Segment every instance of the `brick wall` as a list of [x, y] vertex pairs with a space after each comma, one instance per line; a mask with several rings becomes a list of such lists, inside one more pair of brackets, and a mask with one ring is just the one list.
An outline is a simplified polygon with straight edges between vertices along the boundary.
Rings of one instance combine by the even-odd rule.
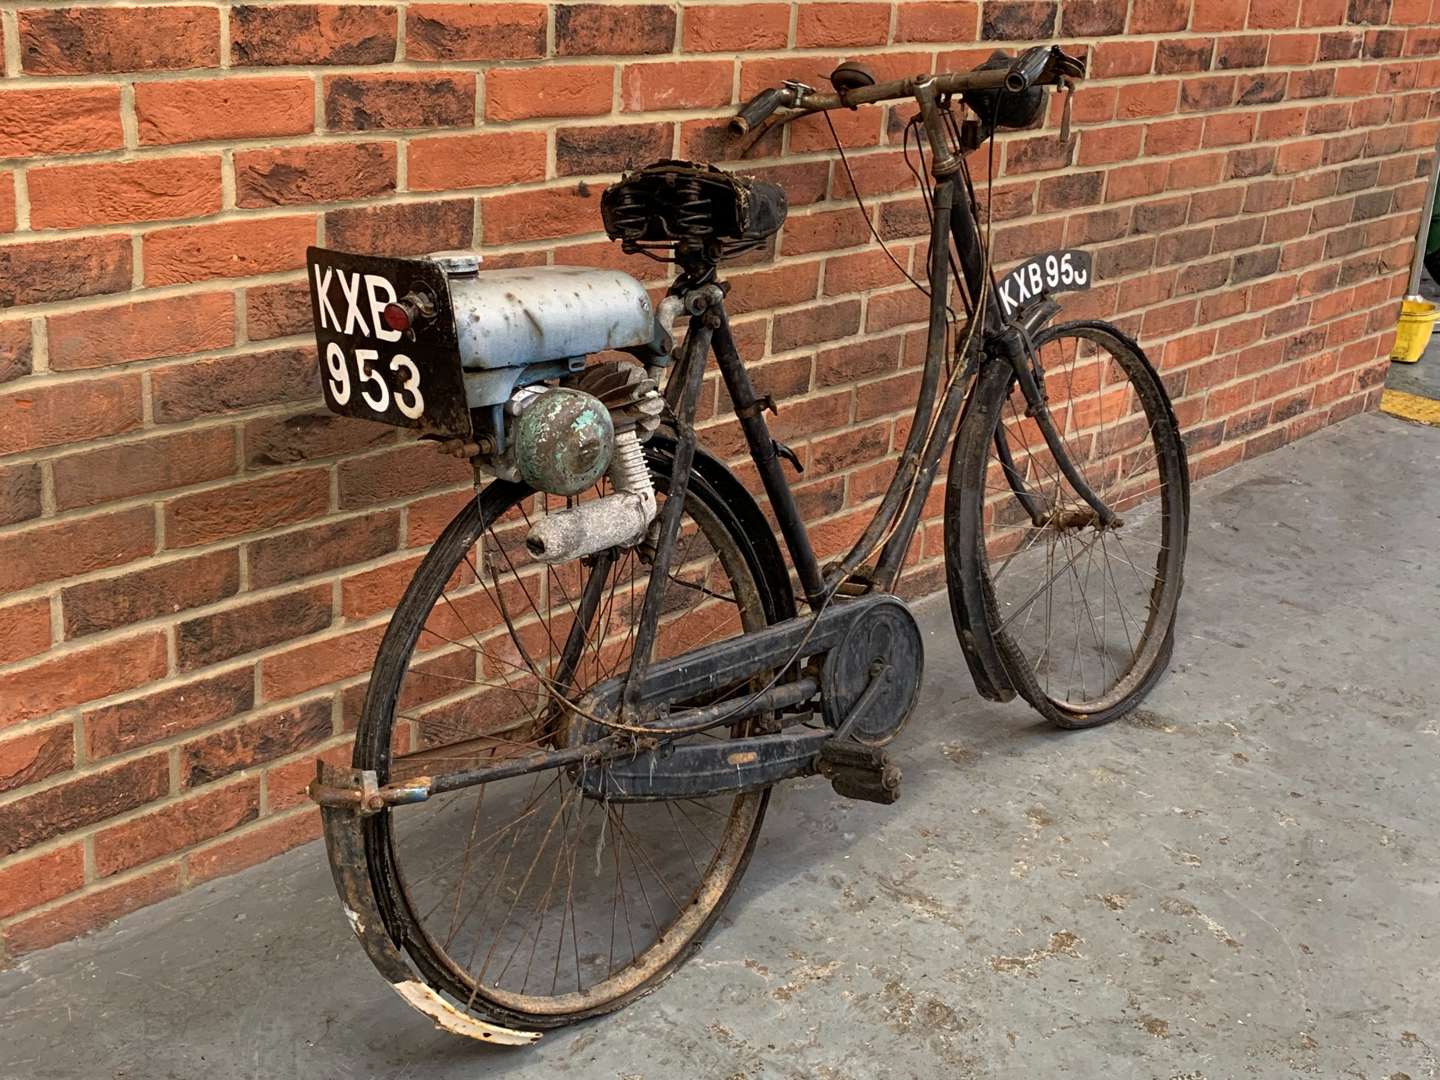
[[[331, 417], [319, 407], [301, 262], [307, 243], [398, 254], [478, 244], [493, 265], [546, 262], [621, 265], [657, 284], [662, 268], [618, 255], [598, 233], [598, 191], [622, 166], [669, 154], [719, 158], [730, 152], [715, 127], [732, 103], [787, 76], [819, 84], [838, 57], [864, 55], [885, 76], [973, 66], [998, 42], [1053, 38], [1088, 49], [1094, 76], [1075, 97], [1076, 138], [1065, 148], [1050, 127], [1005, 138], [995, 196], [998, 261], [1065, 244], [1093, 247], [1100, 284], [1066, 309], [1118, 318], [1164, 369], [1202, 476], [1374, 404], [1440, 123], [1440, 0], [1211, 0], [987, 0], [980, 2], [662, 4], [198, 4], [0, 7], [5, 77], [0, 95], [0, 769], [0, 963], [316, 836], [316, 818], [300, 795], [316, 752], [341, 759], [385, 616], [423, 550], [467, 494], [465, 470], [392, 429]], [[755, 148], [755, 169], [787, 185], [793, 212], [773, 252], [733, 269], [736, 324], [763, 388], [793, 402], [775, 424], [809, 465], [801, 496], [825, 552], [843, 548], [877, 496], [918, 382], [924, 305], [872, 245], [820, 124], [810, 120]], [[918, 274], [925, 220], [899, 150], [896, 117], [877, 107], [835, 116], [872, 217]], [[917, 541], [917, 589], [938, 586], [939, 532], [932, 524]], [[742, 446], [732, 423], [712, 422], [708, 439], [731, 456]]]

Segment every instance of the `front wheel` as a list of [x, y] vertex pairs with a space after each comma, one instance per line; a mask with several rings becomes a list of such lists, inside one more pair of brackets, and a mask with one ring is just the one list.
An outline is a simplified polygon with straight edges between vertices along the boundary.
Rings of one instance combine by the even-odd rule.
[[1114, 720], [1133, 709], [1157, 681], [1169, 660], [1182, 581], [1188, 517], [1188, 473], [1178, 425], [1159, 377], [1137, 344], [1106, 322], [1084, 321], [1049, 326], [1033, 341], [1046, 397], [1063, 452], [1084, 482], [1116, 516], [1108, 525], [1063, 474], [1008, 366], [996, 362], [981, 373], [952, 455], [946, 503], [946, 558], [953, 599], [968, 582], [968, 595], [979, 598], [980, 612], [952, 602], [961, 634], [989, 635], [1012, 687], [1043, 715], [1065, 728], [1091, 727]]

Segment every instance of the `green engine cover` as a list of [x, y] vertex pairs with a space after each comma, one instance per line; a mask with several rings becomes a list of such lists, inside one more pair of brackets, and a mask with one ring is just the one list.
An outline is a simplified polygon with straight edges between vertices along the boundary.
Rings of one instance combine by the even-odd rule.
[[513, 450], [516, 469], [523, 481], [537, 490], [558, 495], [575, 495], [594, 485], [608, 470], [614, 446], [614, 426], [609, 410], [594, 396], [575, 389], [556, 388], [545, 391], [524, 409], [513, 428]]

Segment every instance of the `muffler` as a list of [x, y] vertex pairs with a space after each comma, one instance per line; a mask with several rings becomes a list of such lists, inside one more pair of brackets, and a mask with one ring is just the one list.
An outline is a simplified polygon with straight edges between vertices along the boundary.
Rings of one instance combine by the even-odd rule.
[[613, 493], [546, 515], [534, 524], [526, 538], [527, 550], [540, 562], [557, 563], [595, 554], [608, 548], [633, 546], [642, 539], [655, 516], [657, 507], [654, 486], [635, 429], [616, 432], [609, 472]]

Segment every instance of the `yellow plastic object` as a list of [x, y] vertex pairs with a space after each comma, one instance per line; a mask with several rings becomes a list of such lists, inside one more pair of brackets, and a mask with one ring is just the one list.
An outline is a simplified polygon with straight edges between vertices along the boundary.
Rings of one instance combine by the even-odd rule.
[[1380, 406], [1381, 411], [1411, 422], [1440, 428], [1440, 401], [1388, 388], [1383, 391]]
[[1403, 300], [1395, 341], [1391, 354], [1391, 361], [1406, 363], [1415, 363], [1421, 358], [1431, 337], [1437, 317], [1440, 313], [1440, 305], [1417, 298], [1408, 298]]

